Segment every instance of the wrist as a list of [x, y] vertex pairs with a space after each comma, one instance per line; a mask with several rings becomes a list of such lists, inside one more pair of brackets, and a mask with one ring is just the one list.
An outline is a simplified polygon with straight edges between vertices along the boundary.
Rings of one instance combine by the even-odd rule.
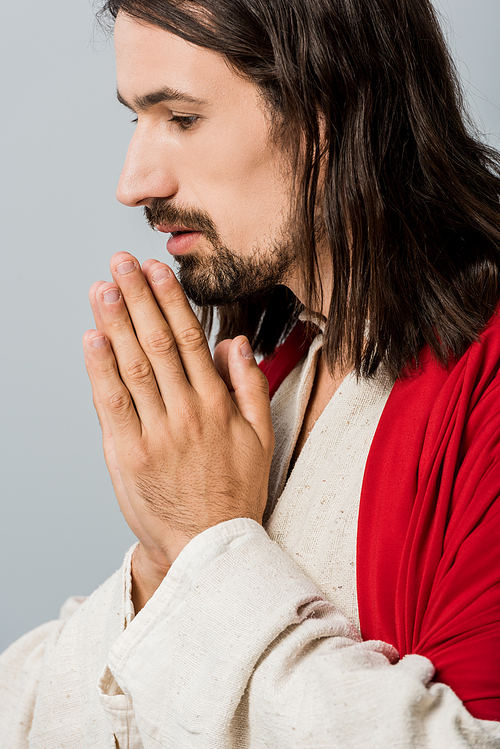
[[171, 566], [165, 556], [155, 547], [148, 549], [140, 542], [133, 553], [131, 563], [132, 589], [132, 599], [136, 615], [143, 608], [161, 584], [168, 572]]

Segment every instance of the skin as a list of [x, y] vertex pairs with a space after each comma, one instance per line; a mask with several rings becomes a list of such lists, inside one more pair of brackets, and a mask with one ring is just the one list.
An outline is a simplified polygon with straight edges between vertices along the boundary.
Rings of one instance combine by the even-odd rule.
[[[267, 382], [254, 359], [247, 339], [243, 335], [220, 344], [212, 357], [204, 334], [173, 272], [164, 263], [149, 259], [143, 266], [127, 252], [113, 255], [110, 265], [113, 282], [95, 282], [89, 293], [97, 329], [86, 331], [83, 341], [86, 365], [103, 434], [104, 453], [119, 505], [139, 543], [132, 561], [133, 601], [137, 612], [146, 604], [185, 545], [205, 529], [235, 517], [249, 517], [261, 523], [267, 499], [268, 478], [274, 445]], [[121, 100], [136, 111], [138, 122], [116, 193], [119, 200], [130, 207], [147, 206], [156, 198], [208, 213], [224, 243], [242, 256], [272, 253], [273, 239], [283, 234], [290, 207], [290, 184], [285, 156], [269, 136], [269, 119], [256, 86], [234, 73], [220, 55], [190, 44], [166, 32], [119, 14], [115, 28], [118, 89]], [[339, 382], [320, 367], [303, 428], [302, 441]], [[166, 86], [189, 94], [197, 103], [182, 100], [149, 103], [137, 100]], [[202, 236], [192, 251], [201, 255], [214, 251]], [[292, 273], [285, 283], [300, 297], [300, 278]], [[185, 130], [172, 117], [190, 117], [191, 128]]]

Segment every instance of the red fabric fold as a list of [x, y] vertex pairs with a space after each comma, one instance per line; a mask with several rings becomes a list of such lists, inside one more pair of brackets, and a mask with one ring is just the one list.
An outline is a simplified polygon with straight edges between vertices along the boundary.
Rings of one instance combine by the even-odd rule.
[[496, 314], [478, 341], [447, 372], [425, 351], [421, 373], [396, 381], [374, 436], [364, 475], [359, 516], [357, 550], [357, 582], [361, 627], [363, 639], [381, 639], [394, 645], [402, 656], [412, 652], [429, 657], [436, 669], [435, 680], [448, 684], [476, 717], [500, 721], [500, 437], [500, 318]]
[[259, 365], [262, 371], [266, 374], [269, 385], [269, 394], [271, 399], [283, 381], [299, 362], [307, 352], [312, 341], [316, 334], [308, 332], [307, 325], [298, 321], [283, 343], [278, 347], [271, 357], [263, 360]]
[[[445, 370], [424, 350], [420, 373], [404, 377], [395, 383], [375, 433], [366, 465], [361, 495], [357, 544], [357, 591], [363, 639], [379, 639], [393, 644], [402, 656], [413, 652], [429, 657], [436, 669], [435, 680], [448, 684], [464, 702], [473, 716], [500, 721], [500, 317], [495, 314], [481, 337], [457, 362]], [[299, 324], [272, 359], [261, 365], [269, 379], [272, 395], [304, 354], [308, 344], [304, 326]]]

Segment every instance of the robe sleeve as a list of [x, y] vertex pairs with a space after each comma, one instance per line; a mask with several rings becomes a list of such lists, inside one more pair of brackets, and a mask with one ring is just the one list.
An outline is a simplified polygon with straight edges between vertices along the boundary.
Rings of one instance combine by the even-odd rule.
[[[127, 553], [122, 567], [87, 598], [72, 597], [62, 606], [60, 619], [45, 624], [17, 640], [0, 657], [0, 749], [110, 749], [117, 746], [105, 706], [101, 704], [96, 686], [110, 648], [124, 630], [131, 615], [127, 605], [132, 548]], [[108, 707], [119, 708], [120, 694], [108, 699]], [[137, 749], [129, 743], [120, 744], [120, 749]]]
[[60, 619], [45, 623], [20, 638], [0, 655], [0, 749], [27, 749], [29, 745], [29, 734], [31, 729], [46, 651], [57, 639], [64, 626], [65, 622], [81, 599], [72, 598], [62, 607]]
[[193, 539], [179, 556], [159, 589], [111, 649], [107, 664], [124, 693], [131, 699], [145, 749], [174, 747], [178, 749], [289, 748], [294, 747], [354, 749], [421, 748], [430, 749], [500, 748], [500, 724], [473, 718], [449, 686], [433, 683], [434, 665], [425, 657], [411, 654], [400, 661], [393, 647], [380, 641], [361, 641], [351, 623], [327, 600], [291, 558], [272, 541], [261, 526], [248, 519], [235, 519], [211, 528]]

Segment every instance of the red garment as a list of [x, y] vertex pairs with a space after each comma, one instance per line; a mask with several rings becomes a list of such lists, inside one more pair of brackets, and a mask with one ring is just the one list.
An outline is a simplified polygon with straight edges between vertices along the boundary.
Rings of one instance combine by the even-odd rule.
[[268, 380], [269, 388], [269, 395], [271, 399], [283, 381], [305, 355], [316, 333], [311, 332], [308, 336], [306, 324], [299, 321], [294, 327], [282, 345], [279, 346], [271, 357], [262, 361], [259, 366], [266, 375]]
[[[421, 371], [395, 382], [374, 437], [366, 465], [361, 494], [357, 541], [357, 591], [362, 635], [364, 639], [379, 639], [393, 644], [402, 656], [414, 652], [429, 657], [436, 669], [435, 680], [448, 684], [463, 701], [472, 715], [481, 719], [500, 720], [500, 500], [500, 343], [500, 315], [495, 315], [481, 336], [456, 363], [445, 370], [424, 350]], [[273, 392], [304, 354], [304, 326], [300, 326], [262, 367], [271, 381]]]

